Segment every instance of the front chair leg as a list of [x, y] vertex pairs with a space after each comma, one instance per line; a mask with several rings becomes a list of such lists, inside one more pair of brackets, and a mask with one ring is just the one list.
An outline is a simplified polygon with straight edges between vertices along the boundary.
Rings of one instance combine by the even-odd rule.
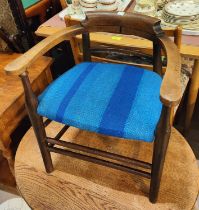
[[30, 82], [26, 71], [24, 73], [20, 75], [23, 84], [25, 96], [25, 100], [26, 106], [30, 120], [34, 130], [37, 140], [41, 153], [45, 167], [46, 172], [49, 173], [53, 171], [53, 168], [51, 156], [49, 151], [47, 147], [46, 134], [44, 125], [42, 119], [42, 117], [37, 114], [37, 103], [38, 105], [37, 99], [34, 94], [31, 87]]
[[157, 201], [161, 178], [166, 154], [167, 148], [169, 141], [171, 131], [170, 118], [171, 112], [171, 108], [170, 108], [163, 106], [163, 108], [160, 121], [157, 130], [157, 132], [154, 144], [153, 157], [152, 162], [151, 181], [150, 185], [149, 200], [153, 203], [155, 203]]

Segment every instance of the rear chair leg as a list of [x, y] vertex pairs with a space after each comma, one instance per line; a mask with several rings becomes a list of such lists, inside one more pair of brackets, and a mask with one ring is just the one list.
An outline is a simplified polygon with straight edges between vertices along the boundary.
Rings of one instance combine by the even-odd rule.
[[27, 107], [28, 114], [32, 124], [37, 140], [41, 153], [45, 167], [46, 172], [49, 173], [53, 171], [53, 168], [51, 156], [49, 151], [47, 147], [46, 136], [45, 128], [42, 119], [42, 117], [37, 114], [37, 107], [38, 103], [37, 99], [32, 90], [28, 76], [27, 72], [25, 72], [20, 75], [24, 89], [25, 97], [26, 109]]
[[160, 121], [158, 127], [156, 137], [154, 144], [153, 156], [152, 165], [151, 179], [149, 196], [149, 200], [153, 203], [155, 203], [157, 201], [161, 178], [164, 164], [167, 148], [169, 141], [171, 131], [170, 118], [171, 112], [171, 108], [163, 106], [163, 108]]

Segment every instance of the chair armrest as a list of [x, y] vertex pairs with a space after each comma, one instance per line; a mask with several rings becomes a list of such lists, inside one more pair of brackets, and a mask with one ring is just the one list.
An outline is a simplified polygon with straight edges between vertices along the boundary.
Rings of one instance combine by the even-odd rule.
[[182, 95], [181, 76], [181, 59], [179, 51], [176, 46], [168, 37], [164, 36], [163, 37], [159, 37], [159, 39], [166, 53], [167, 59], [167, 66], [165, 74], [162, 83], [160, 93], [160, 97], [163, 104], [170, 107], [172, 106], [176, 106], [180, 102]]
[[23, 73], [33, 62], [52, 48], [63, 41], [68, 39], [72, 36], [74, 36], [83, 32], [83, 28], [79, 26], [73, 26], [71, 27], [65, 28], [62, 30], [53, 35], [46, 38], [33, 47], [25, 53], [15, 60], [7, 65], [5, 68], [6, 73], [10, 75], [19, 75]]

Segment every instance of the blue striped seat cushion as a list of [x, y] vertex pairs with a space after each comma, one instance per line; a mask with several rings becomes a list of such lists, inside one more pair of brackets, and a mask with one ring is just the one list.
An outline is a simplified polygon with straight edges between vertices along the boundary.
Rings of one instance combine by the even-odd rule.
[[151, 71], [127, 65], [119, 64], [85, 62], [75, 66], [57, 79], [39, 96], [38, 114], [61, 123], [70, 125], [78, 128], [95, 132], [107, 135], [131, 139], [141, 140], [149, 142], [153, 141], [154, 137], [154, 132], [160, 116], [162, 105], [159, 99], [160, 88], [162, 79], [159, 75]]

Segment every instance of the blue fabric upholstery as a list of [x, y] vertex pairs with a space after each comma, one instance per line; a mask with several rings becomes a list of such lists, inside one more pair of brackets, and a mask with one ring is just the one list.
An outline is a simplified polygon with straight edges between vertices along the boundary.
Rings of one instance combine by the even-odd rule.
[[144, 69], [122, 64], [112, 64], [85, 62], [77, 65], [65, 73], [52, 83], [39, 97], [38, 114], [59, 122], [83, 129], [107, 135], [131, 139], [141, 140], [151, 142], [154, 138], [154, 132], [161, 113], [162, 105], [159, 99], [160, 88], [162, 79], [158, 74]]

